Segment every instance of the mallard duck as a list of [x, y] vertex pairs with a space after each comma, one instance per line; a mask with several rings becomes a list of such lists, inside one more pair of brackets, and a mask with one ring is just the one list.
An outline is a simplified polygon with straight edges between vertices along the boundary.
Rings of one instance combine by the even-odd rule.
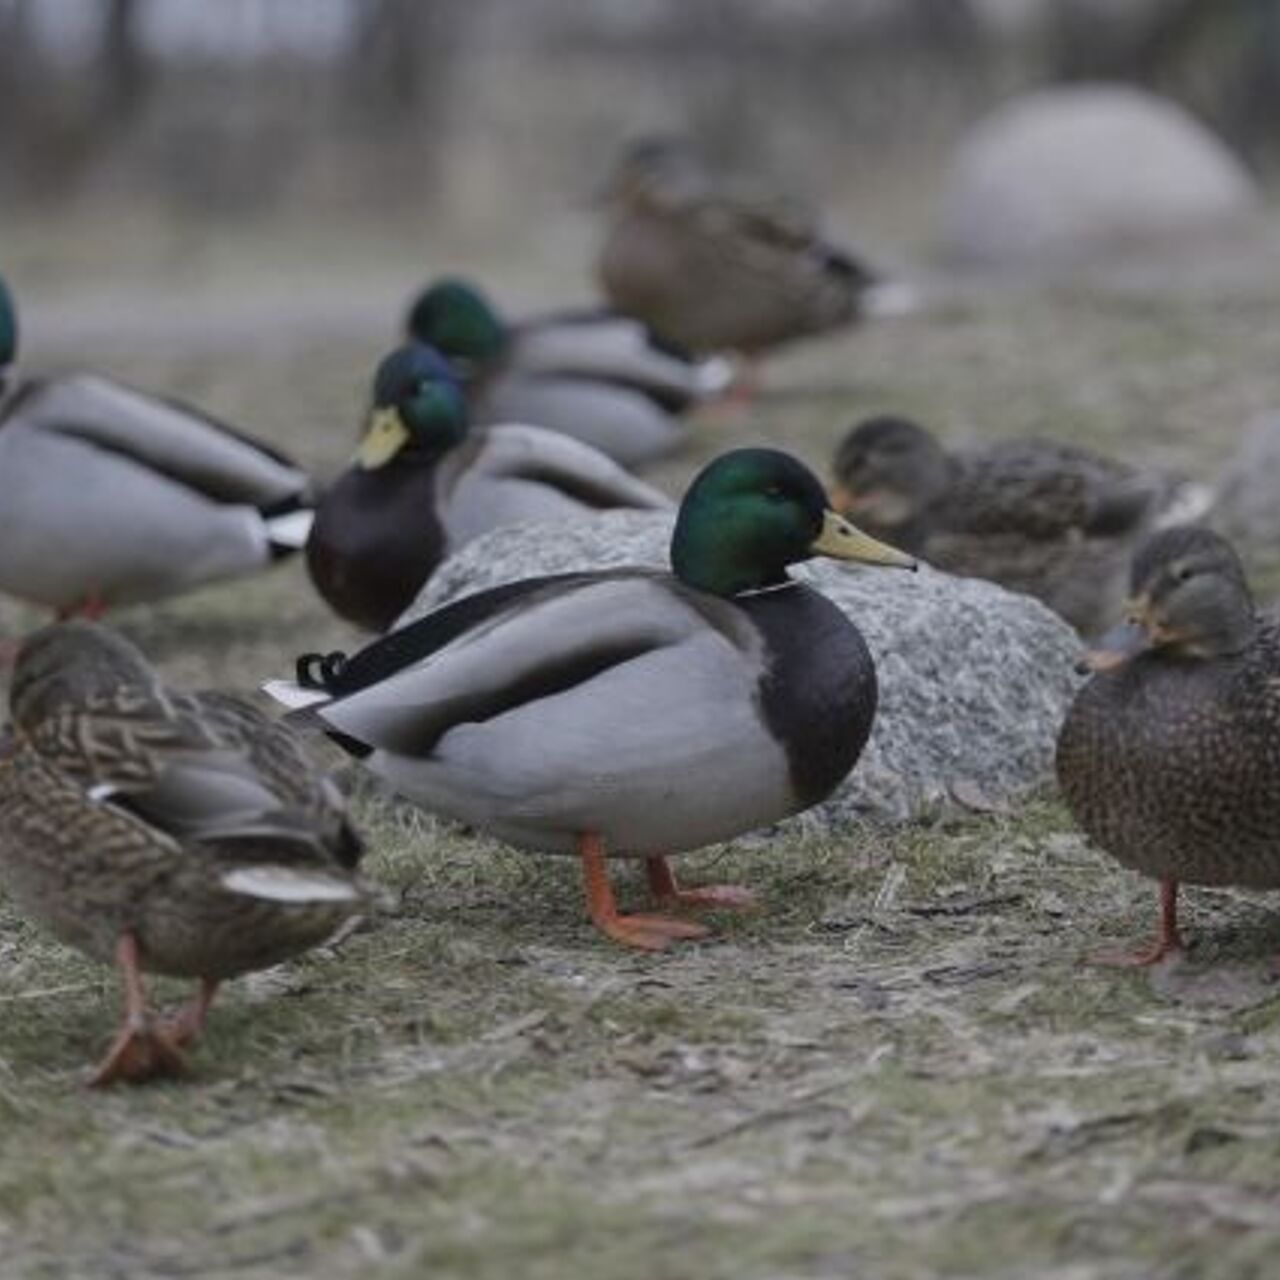
[[307, 655], [299, 661], [299, 683], [276, 682], [266, 691], [319, 724], [375, 774], [412, 801], [530, 850], [579, 856], [591, 920], [612, 939], [648, 950], [706, 932], [698, 925], [657, 915], [619, 915], [606, 871], [606, 856], [644, 857], [650, 886], [661, 903], [740, 906], [749, 898], [738, 886], [681, 889], [665, 856], [727, 839], [808, 808], [828, 795], [853, 767], [871, 730], [877, 687], [872, 658], [857, 628], [827, 598], [787, 576], [787, 565], [818, 556], [910, 567], [910, 558], [868, 538], [830, 510], [813, 473], [787, 454], [757, 447], [723, 454], [699, 473], [680, 506], [671, 546], [672, 573], [633, 568], [526, 579], [472, 595], [399, 629], [351, 657]]
[[1123, 600], [1125, 576], [1132, 550], [1146, 533], [1171, 522], [1198, 518], [1209, 506], [1208, 490], [1168, 474], [1129, 466], [1074, 447], [1043, 440], [1010, 440], [959, 453], [948, 453], [930, 432], [908, 419], [882, 415], [853, 426], [834, 456], [833, 505], [872, 532], [952, 573], [988, 579], [1039, 598], [1087, 636], [1106, 628]]
[[411, 338], [442, 351], [465, 386], [475, 422], [527, 422], [562, 432], [599, 449], [624, 466], [637, 466], [668, 454], [684, 442], [688, 433], [677, 416], [730, 389], [732, 367], [722, 359], [696, 360], [633, 319], [605, 309], [542, 314], [514, 324], [505, 322], [482, 292], [468, 281], [446, 277], [431, 284], [415, 300], [405, 324]]
[[868, 310], [890, 311], [911, 305], [901, 285], [888, 286], [873, 270], [822, 238], [808, 214], [791, 201], [735, 191], [713, 181], [684, 142], [669, 137], [638, 140], [625, 151], [606, 191], [612, 215], [595, 269], [608, 304], [644, 322], [665, 339], [695, 353], [738, 352], [751, 358], [784, 343], [846, 325]]
[[[361, 849], [336, 788], [313, 766], [294, 731], [268, 719], [249, 702], [225, 693], [183, 693], [167, 688], [131, 643], [95, 623], [58, 623], [30, 637], [19, 653], [10, 690], [11, 740], [0, 766], [0, 879], [17, 904], [69, 944], [122, 971], [126, 1013], [121, 1031], [92, 1079], [98, 1085], [183, 1071], [183, 1047], [199, 1035], [214, 993], [222, 980], [274, 964], [321, 942], [365, 903], [354, 871]], [[143, 971], [199, 979], [196, 1001], [175, 1018], [159, 1021], [147, 1010]]]
[[671, 505], [661, 493], [626, 473], [603, 454], [565, 436], [532, 426], [505, 424], [472, 433], [463, 394], [442, 355], [414, 342], [384, 358], [376, 373], [366, 433], [353, 462], [323, 495], [305, 552], [315, 588], [339, 615], [367, 629], [386, 630], [412, 601], [442, 558], [474, 537], [498, 526], [614, 508], [659, 509]]
[[1089, 664], [1097, 671], [1078, 694], [1062, 727], [1057, 748], [1057, 775], [1068, 805], [1090, 838], [1122, 863], [1160, 880], [1159, 935], [1148, 949], [1102, 959], [1137, 965], [1153, 964], [1182, 947], [1176, 915], [1179, 883], [1280, 888], [1280, 627], [1257, 616], [1241, 564], [1230, 544], [1204, 527], [1175, 527], [1156, 534], [1141, 547], [1133, 562], [1130, 620], [1096, 642]]
[[28, 380], [3, 374], [16, 355], [17, 323], [11, 297], [0, 288], [0, 591], [67, 615], [78, 612], [94, 615], [113, 605], [156, 600], [219, 579], [256, 571], [302, 548], [311, 522], [309, 477], [282, 454], [186, 406], [89, 373]]

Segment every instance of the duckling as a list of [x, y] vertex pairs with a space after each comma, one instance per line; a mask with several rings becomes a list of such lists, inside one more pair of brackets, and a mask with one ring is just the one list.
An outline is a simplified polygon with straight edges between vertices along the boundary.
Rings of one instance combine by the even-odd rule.
[[1080, 690], [1062, 726], [1057, 746], [1057, 775], [1068, 805], [1090, 838], [1123, 864], [1160, 880], [1160, 906], [1158, 938], [1144, 950], [1099, 959], [1131, 965], [1151, 965], [1183, 947], [1176, 919], [1180, 883], [1280, 888], [1280, 628], [1258, 616], [1239, 559], [1227, 541], [1203, 527], [1174, 527], [1155, 534], [1141, 546], [1132, 563], [1130, 619], [1097, 641], [1087, 662], [1097, 672]]
[[1071, 446], [1043, 440], [1009, 440], [961, 453], [948, 453], [928, 430], [907, 419], [880, 415], [853, 426], [840, 444], [834, 459], [833, 505], [874, 532], [949, 572], [988, 579], [1039, 598], [1087, 636], [1106, 628], [1123, 600], [1125, 577], [1132, 550], [1146, 533], [1170, 523], [1198, 519], [1209, 508], [1209, 490], [1168, 474], [1129, 466]]
[[431, 348], [412, 342], [383, 359], [376, 372], [366, 433], [352, 464], [323, 494], [306, 549], [308, 568], [317, 590], [338, 615], [368, 630], [387, 630], [410, 603], [444, 557], [478, 535], [499, 526], [615, 508], [662, 509], [671, 505], [664, 495], [630, 475], [598, 451], [558, 433], [531, 426], [504, 424], [472, 433], [464, 396], [445, 359]]
[[823, 488], [808, 469], [786, 453], [758, 448], [730, 451], [710, 463], [693, 482], [680, 506], [671, 544], [672, 573], [630, 568], [529, 578], [475, 594], [394, 631], [353, 656], [308, 654], [299, 660], [299, 683], [275, 682], [266, 691], [314, 720], [368, 769], [420, 806], [465, 822], [523, 849], [578, 855], [591, 919], [610, 939], [647, 950], [706, 933], [700, 925], [659, 915], [620, 915], [606, 870], [606, 857], [643, 857], [650, 887], [660, 902], [709, 906], [746, 906], [750, 896], [736, 885], [681, 889], [665, 856], [731, 838], [819, 803], [849, 773], [863, 749], [874, 717], [877, 693], [874, 663], [860, 632], [832, 602], [787, 574], [787, 566], [817, 556], [912, 567], [909, 557], [872, 540], [827, 508]]
[[468, 281], [444, 277], [419, 294], [405, 324], [410, 336], [443, 352], [466, 388], [473, 419], [479, 423], [524, 421], [565, 433], [602, 451], [625, 467], [639, 466], [669, 454], [685, 443], [688, 431], [678, 416], [729, 390], [733, 371], [722, 359], [697, 360], [662, 340], [638, 321], [604, 309], [544, 314], [513, 325], [505, 322], [482, 292]]
[[[366, 903], [355, 869], [362, 849], [336, 788], [315, 768], [294, 731], [267, 718], [249, 702], [226, 693], [185, 693], [166, 687], [133, 644], [98, 624], [76, 621], [54, 625], [33, 635], [20, 649], [10, 690], [11, 738], [0, 762], [0, 881], [19, 906], [49, 928], [60, 940], [121, 971], [126, 1013], [120, 1033], [91, 1079], [96, 1086], [185, 1071], [184, 1047], [200, 1034], [219, 983], [250, 970], [265, 968], [320, 943]], [[143, 971], [199, 979], [199, 995], [178, 1017], [161, 1021], [148, 1012]]]
[[221, 579], [255, 572], [302, 548], [311, 522], [310, 479], [284, 455], [184, 405], [88, 373], [24, 380], [11, 369], [17, 354], [17, 314], [10, 294], [0, 280], [0, 591], [67, 616], [78, 612], [94, 616], [115, 605], [153, 601]]
[[751, 358], [791, 341], [848, 325], [867, 309], [889, 311], [911, 306], [905, 288], [887, 285], [876, 272], [821, 237], [808, 215], [791, 201], [754, 196], [716, 185], [685, 142], [671, 138], [645, 138], [627, 147], [605, 193], [612, 212], [595, 271], [609, 305], [644, 322], [662, 337], [694, 353], [737, 352]]

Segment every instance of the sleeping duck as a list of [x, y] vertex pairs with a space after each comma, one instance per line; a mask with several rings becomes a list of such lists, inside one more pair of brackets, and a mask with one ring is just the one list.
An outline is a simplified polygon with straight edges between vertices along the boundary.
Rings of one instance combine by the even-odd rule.
[[589, 915], [600, 930], [619, 942], [650, 950], [706, 932], [694, 923], [657, 914], [619, 915], [606, 868], [607, 857], [642, 857], [658, 905], [744, 906], [750, 896], [738, 887], [680, 888], [666, 856], [733, 837], [818, 804], [850, 772], [863, 748], [875, 713], [877, 689], [873, 660], [857, 628], [823, 595], [788, 576], [787, 566], [818, 556], [912, 568], [909, 557], [868, 537], [828, 509], [821, 485], [808, 469], [786, 453], [753, 447], [723, 454], [699, 473], [681, 504], [671, 543], [672, 572], [632, 568], [533, 578], [479, 592], [395, 631], [351, 657], [308, 655], [299, 660], [299, 683], [275, 682], [266, 691], [320, 726], [394, 789], [423, 807], [480, 828], [524, 849], [580, 858]]
[[1057, 747], [1057, 776], [1070, 809], [1091, 839], [1123, 864], [1160, 880], [1160, 907], [1158, 936], [1148, 948], [1098, 958], [1113, 963], [1153, 965], [1182, 946], [1177, 923], [1177, 896], [1180, 883], [1280, 889], [1280, 626], [1257, 615], [1241, 564], [1231, 546], [1207, 528], [1177, 526], [1156, 534], [1139, 549], [1132, 566], [1130, 620], [1096, 641], [1087, 663], [1097, 672], [1079, 692], [1061, 730]]
[[81, 612], [93, 615], [113, 605], [157, 600], [223, 578], [254, 572], [303, 547], [311, 521], [310, 481], [303, 471], [278, 452], [180, 403], [87, 373], [27, 380], [16, 375], [17, 319], [11, 296], [0, 281], [0, 591], [66, 615]]
[[1209, 490], [1166, 473], [1130, 466], [1075, 447], [1044, 440], [1007, 440], [962, 453], [948, 453], [930, 432], [908, 419], [882, 415], [853, 426], [834, 456], [834, 506], [870, 530], [949, 572], [988, 579], [1041, 599], [1085, 635], [1096, 634], [1110, 624], [1121, 604], [1130, 555], [1145, 534], [1172, 521], [1197, 519], [1209, 506]]
[[[336, 788], [315, 768], [292, 729], [268, 719], [250, 702], [225, 693], [185, 693], [166, 687], [132, 644], [98, 625], [76, 620], [37, 632], [20, 649], [10, 690], [12, 730], [0, 754], [0, 881], [18, 906], [46, 925], [60, 940], [120, 969], [125, 995], [125, 1024], [92, 1080], [98, 1085], [184, 1071], [184, 1047], [200, 1035], [210, 1003], [222, 980], [277, 963], [323, 941], [367, 901], [354, 871], [361, 849]], [[179, 1016], [161, 1022], [150, 1014], [143, 986], [143, 971], [198, 979], [199, 995]]]
[[661, 137], [638, 140], [625, 151], [606, 191], [612, 214], [595, 270], [605, 297], [612, 307], [647, 324], [665, 339], [695, 353], [737, 352], [751, 358], [791, 341], [845, 326], [865, 313], [908, 309], [912, 302], [905, 286], [888, 283], [845, 251], [824, 240], [808, 213], [791, 200], [732, 189], [713, 180], [683, 140]]
[[413, 600], [442, 558], [478, 535], [499, 526], [615, 508], [658, 509], [671, 505], [661, 493], [633, 477], [598, 451], [558, 433], [511, 423], [472, 432], [463, 393], [443, 356], [422, 344], [410, 343], [383, 359], [376, 373], [366, 431], [352, 464], [322, 495], [306, 550], [308, 567], [317, 590], [340, 616], [370, 630], [386, 630]]
[[640, 322], [607, 310], [551, 313], [513, 324], [505, 322], [478, 288], [463, 279], [444, 278], [424, 289], [411, 308], [406, 326], [411, 337], [438, 350], [449, 359], [466, 389], [475, 422], [528, 422], [564, 433], [595, 447], [628, 468], [666, 455], [684, 443], [688, 432], [678, 416], [728, 389], [733, 371], [720, 359], [698, 361], [660, 340]]

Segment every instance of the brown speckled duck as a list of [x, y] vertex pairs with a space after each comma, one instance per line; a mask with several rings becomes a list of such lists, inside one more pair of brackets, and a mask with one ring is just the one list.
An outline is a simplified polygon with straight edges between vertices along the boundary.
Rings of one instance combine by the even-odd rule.
[[[361, 850], [336, 789], [312, 764], [293, 731], [270, 720], [248, 702], [224, 693], [181, 693], [165, 687], [138, 651], [117, 634], [88, 622], [68, 622], [35, 633], [19, 652], [10, 692], [12, 722], [0, 760], [0, 881], [16, 903], [67, 943], [121, 970], [125, 996], [124, 1026], [91, 1081], [98, 1085], [183, 1072], [184, 1046], [198, 1037], [217, 986], [227, 978], [277, 963], [323, 941], [366, 901], [354, 872]], [[159, 1020], [148, 1011], [142, 971], [199, 979], [197, 999], [173, 1019]]]
[[928, 430], [907, 419], [889, 415], [870, 418], [850, 429], [835, 453], [833, 506], [875, 534], [951, 573], [988, 579], [1041, 599], [1085, 635], [1096, 635], [1111, 623], [1122, 607], [1132, 551], [1147, 533], [1171, 523], [1198, 519], [1209, 506], [1209, 490], [1166, 473], [1138, 468], [1075, 447], [1039, 439], [1001, 441], [962, 453], [948, 452]]
[[1130, 620], [1098, 641], [1089, 659], [1097, 674], [1080, 690], [1061, 730], [1057, 750], [1057, 775], [1069, 806], [1089, 837], [1123, 864], [1159, 879], [1161, 888], [1160, 927], [1155, 943], [1139, 952], [1099, 958], [1134, 965], [1153, 964], [1181, 947], [1176, 910], [1179, 883], [1280, 888], [1280, 631], [1275, 623], [1258, 617], [1237, 555], [1223, 539], [1202, 527], [1175, 527], [1156, 534], [1141, 547], [1133, 563]]
[[734, 351], [750, 357], [790, 341], [844, 326], [867, 310], [891, 311], [909, 303], [904, 287], [887, 288], [873, 271], [821, 237], [811, 219], [792, 201], [754, 196], [715, 184], [683, 140], [646, 137], [626, 149], [607, 189], [612, 214], [597, 264], [597, 276], [609, 305], [644, 322], [660, 335], [694, 353]]

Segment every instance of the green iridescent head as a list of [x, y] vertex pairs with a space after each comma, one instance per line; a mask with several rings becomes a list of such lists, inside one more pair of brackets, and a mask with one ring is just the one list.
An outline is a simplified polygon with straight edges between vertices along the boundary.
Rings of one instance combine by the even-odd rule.
[[456, 446], [466, 437], [469, 422], [464, 395], [446, 360], [436, 350], [419, 343], [408, 343], [385, 358], [376, 371], [366, 431], [356, 456], [356, 464], [366, 470], [376, 470], [399, 458], [436, 458]]
[[18, 345], [18, 324], [16, 308], [12, 295], [4, 278], [0, 276], [0, 371], [16, 361]]
[[406, 326], [411, 337], [440, 351], [463, 375], [482, 370], [502, 357], [510, 340], [507, 329], [495, 310], [479, 289], [462, 279], [444, 278], [434, 283], [420, 294], [410, 310]]
[[672, 539], [671, 556], [674, 572], [686, 584], [724, 597], [784, 583], [788, 566], [820, 555], [880, 565], [915, 568], [912, 558], [867, 536], [830, 508], [821, 484], [809, 469], [792, 456], [774, 449], [743, 448], [718, 456], [699, 473], [683, 498]]

